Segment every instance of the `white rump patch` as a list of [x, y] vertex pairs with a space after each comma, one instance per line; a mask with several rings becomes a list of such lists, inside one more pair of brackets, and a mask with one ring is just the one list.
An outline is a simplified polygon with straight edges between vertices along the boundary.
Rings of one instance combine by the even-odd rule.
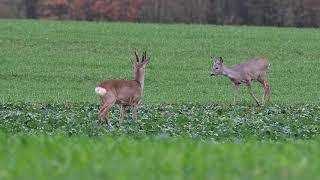
[[100, 96], [104, 96], [106, 94], [107, 90], [104, 88], [100, 87], [96, 87], [95, 90], [96, 95]]

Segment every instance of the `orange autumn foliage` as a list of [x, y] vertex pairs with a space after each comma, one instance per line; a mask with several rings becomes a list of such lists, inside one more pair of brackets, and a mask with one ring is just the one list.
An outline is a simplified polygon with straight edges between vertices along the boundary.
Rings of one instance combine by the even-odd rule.
[[127, 21], [135, 21], [139, 19], [141, 13], [144, 0], [42, 0], [38, 5], [38, 14], [40, 18], [55, 19], [65, 19], [88, 20], [107, 20], [118, 21], [122, 20]]

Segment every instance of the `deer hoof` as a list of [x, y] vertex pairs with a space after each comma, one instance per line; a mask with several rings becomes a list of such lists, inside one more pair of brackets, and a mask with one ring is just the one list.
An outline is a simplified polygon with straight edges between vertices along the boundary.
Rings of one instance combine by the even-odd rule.
[[102, 121], [98, 120], [96, 121], [98, 122], [96, 122], [99, 127], [101, 127]]
[[111, 127], [111, 126], [110, 122], [106, 122], [106, 126], [107, 128], [110, 127]]

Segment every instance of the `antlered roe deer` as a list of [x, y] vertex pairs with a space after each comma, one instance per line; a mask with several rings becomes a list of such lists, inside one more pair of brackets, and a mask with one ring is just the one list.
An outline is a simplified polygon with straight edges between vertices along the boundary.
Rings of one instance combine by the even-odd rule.
[[142, 58], [140, 61], [136, 51], [135, 53], [136, 61], [132, 60], [131, 61], [133, 65], [135, 78], [134, 80], [106, 80], [100, 83], [95, 89], [96, 95], [100, 96], [101, 100], [100, 110], [98, 116], [98, 123], [100, 127], [104, 116], [108, 127], [110, 124], [109, 115], [109, 111], [111, 107], [115, 104], [120, 104], [120, 117], [119, 122], [121, 126], [124, 120], [125, 106], [131, 106], [132, 110], [132, 117], [135, 122], [137, 121], [137, 109], [143, 95], [144, 85], [145, 66], [149, 61], [149, 56], [148, 58], [146, 50], [143, 54]]
[[[234, 83], [235, 91], [234, 103], [238, 102], [237, 101], [240, 96], [240, 86], [243, 82], [247, 85], [249, 93], [253, 98], [258, 106], [262, 105], [266, 101], [270, 101], [270, 88], [269, 83], [267, 79], [267, 72], [269, 64], [267, 60], [263, 58], [254, 59], [237, 64], [229, 68], [225, 66], [222, 58], [221, 57], [218, 59], [213, 59], [213, 67], [210, 75], [213, 76], [219, 75], [223, 75], [227, 77]], [[253, 94], [252, 87], [252, 80], [256, 80], [262, 84], [264, 89], [264, 92], [262, 100], [263, 101], [261, 104], [258, 100]]]

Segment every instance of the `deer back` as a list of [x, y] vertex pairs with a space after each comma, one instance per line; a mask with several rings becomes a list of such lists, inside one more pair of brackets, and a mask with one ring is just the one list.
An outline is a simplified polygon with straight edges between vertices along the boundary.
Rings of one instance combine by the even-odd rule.
[[259, 58], [259, 59], [250, 60], [233, 66], [234, 67], [231, 67], [232, 70], [239, 73], [241, 79], [245, 79], [249, 78], [252, 79], [256, 79], [261, 75], [266, 73], [269, 64], [267, 60], [263, 58]]
[[140, 83], [134, 80], [108, 80], [104, 81], [100, 84], [97, 86], [106, 89], [107, 93], [111, 95], [114, 95], [119, 102], [124, 104], [128, 104], [130, 102], [134, 101], [139, 101], [141, 98], [141, 87]]

